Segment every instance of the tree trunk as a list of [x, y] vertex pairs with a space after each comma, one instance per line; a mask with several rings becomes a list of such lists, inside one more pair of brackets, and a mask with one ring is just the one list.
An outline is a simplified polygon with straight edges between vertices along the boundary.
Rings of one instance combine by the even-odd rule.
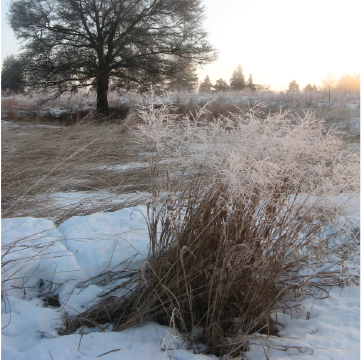
[[99, 75], [97, 78], [97, 112], [103, 114], [109, 115], [109, 111], [107, 97], [108, 90], [109, 84], [109, 77], [106, 75]]

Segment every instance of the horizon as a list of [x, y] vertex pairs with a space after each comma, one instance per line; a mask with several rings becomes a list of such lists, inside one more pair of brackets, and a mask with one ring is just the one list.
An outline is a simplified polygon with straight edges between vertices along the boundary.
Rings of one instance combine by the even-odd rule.
[[[358, 28], [358, 12], [356, 8], [361, 6], [354, 0], [344, 0], [342, 6], [322, 0], [316, 2], [309, 0], [290, 2], [286, 0], [276, 0], [272, 2], [265, 0], [243, 0], [242, 2], [234, 0], [204, 0], [205, 12], [204, 28], [209, 34], [208, 40], [220, 53], [217, 61], [196, 70], [201, 83], [207, 74], [213, 84], [221, 77], [228, 82], [238, 64], [242, 65], [246, 79], [251, 73], [255, 84], [270, 85], [273, 91], [284, 91], [292, 80], [296, 80], [301, 89], [309, 83], [319, 85], [322, 78], [328, 73], [332, 73], [338, 78], [346, 74], [360, 73], [361, 55], [357, 40]], [[1, 63], [8, 55], [20, 53], [20, 44], [6, 21], [6, 14], [10, 0], [1, 0]]]

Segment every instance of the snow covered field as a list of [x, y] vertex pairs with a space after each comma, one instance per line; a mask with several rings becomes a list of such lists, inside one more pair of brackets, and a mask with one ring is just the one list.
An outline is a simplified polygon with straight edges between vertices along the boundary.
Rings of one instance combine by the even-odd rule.
[[[97, 283], [81, 285], [86, 281], [107, 269], [120, 270], [126, 268], [130, 271], [141, 266], [148, 252], [148, 233], [143, 215], [146, 210], [143, 205], [110, 213], [102, 212], [83, 217], [75, 216], [56, 227], [53, 222], [45, 219], [25, 218], [2, 219], [2, 291], [6, 293], [2, 306], [2, 358], [7, 360], [34, 359], [95, 359], [102, 357], [110, 359], [211, 359], [216, 357], [199, 354], [194, 354], [192, 350], [187, 350], [180, 335], [170, 327], [163, 326], [151, 321], [145, 321], [143, 325], [120, 332], [112, 332], [112, 325], [106, 325], [99, 328], [81, 328], [75, 334], [63, 336], [58, 335], [63, 310], [75, 315], [89, 308], [100, 294], [125, 279], [119, 279], [111, 283], [99, 277]], [[268, 349], [263, 335], [254, 336], [249, 351], [244, 359], [255, 360], [265, 359], [265, 349], [270, 359], [360, 359], [360, 300], [358, 287], [347, 287], [343, 289], [336, 287], [330, 291], [331, 299], [306, 298], [303, 302], [304, 312], [299, 319], [283, 313], [277, 313], [277, 321], [284, 325], [279, 327], [279, 337], [270, 337], [271, 345]], [[56, 290], [53, 295], [57, 295], [60, 307], [47, 305], [45, 301], [51, 283]], [[359, 219], [358, 204], [354, 216]], [[135, 259], [128, 268], [129, 261], [134, 255]], [[12, 246], [14, 240], [18, 240], [16, 247]]]
[[[149, 239], [147, 225], [145, 220], [146, 206], [128, 207], [134, 204], [144, 203], [145, 193], [135, 192], [115, 195], [106, 191], [83, 191], [53, 188], [48, 193], [46, 208], [42, 213], [46, 218], [36, 218], [28, 216], [36, 213], [36, 206], [32, 206], [24, 213], [16, 213], [10, 216], [26, 216], [1, 219], [2, 247], [2, 355], [3, 359], [117, 359], [213, 359], [217, 357], [187, 349], [182, 337], [172, 325], [162, 326], [149, 319], [137, 326], [120, 332], [114, 332], [110, 324], [100, 325], [93, 328], [81, 328], [71, 335], [58, 335], [64, 314], [75, 315], [83, 312], [96, 303], [105, 293], [126, 280], [124, 274], [130, 274], [141, 267], [148, 254]], [[277, 322], [278, 336], [271, 336], [268, 340], [265, 335], [255, 334], [251, 340], [249, 350], [242, 358], [243, 360], [280, 359], [361, 359], [361, 289], [354, 286], [327, 288], [329, 297], [322, 290], [315, 297], [305, 297], [302, 301], [303, 311], [297, 318], [281, 311], [273, 316]], [[138, 157], [128, 153], [125, 161], [120, 157], [109, 163], [108, 159], [100, 156], [100, 162], [89, 165], [89, 171], [109, 172], [112, 179], [115, 174], [125, 173], [126, 186], [131, 185], [148, 164], [140, 151]], [[354, 256], [346, 265], [345, 272], [350, 271], [357, 276], [361, 276], [361, 193], [351, 199], [348, 217], [358, 234], [352, 249]], [[89, 211], [98, 211], [103, 202], [107, 203], [106, 210], [112, 209], [110, 205], [122, 203], [126, 208], [112, 212], [98, 212], [85, 216], [72, 216], [71, 210], [91, 205]], [[22, 136], [29, 126], [44, 127], [49, 125], [33, 125], [2, 121], [3, 130], [15, 127]], [[50, 208], [69, 210], [70, 215], [58, 218], [50, 214]], [[352, 131], [358, 131], [360, 117], [348, 119]], [[360, 100], [350, 103], [346, 98], [341, 100], [349, 107], [360, 110]], [[198, 146], [190, 149], [202, 150], [208, 159], [206, 147]], [[209, 101], [198, 96], [197, 103]], [[71, 172], [66, 180], [75, 178]], [[44, 197], [39, 196], [40, 202], [44, 204]], [[218, 143], [210, 142], [212, 149]], [[55, 177], [55, 184], [60, 183], [59, 178]], [[7, 183], [15, 184], [12, 177]], [[89, 188], [97, 190], [97, 185]], [[14, 164], [11, 158], [7, 163]], [[130, 135], [124, 134], [122, 140]], [[56, 225], [51, 219], [56, 219]], [[134, 176], [130, 177], [131, 170]]]

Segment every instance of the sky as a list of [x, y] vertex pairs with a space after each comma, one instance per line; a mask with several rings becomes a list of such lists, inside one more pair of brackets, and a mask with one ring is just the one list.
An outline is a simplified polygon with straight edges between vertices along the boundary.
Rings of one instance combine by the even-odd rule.
[[[252, 73], [254, 83], [271, 85], [272, 89], [277, 91], [287, 88], [290, 81], [296, 80], [301, 88], [310, 83], [319, 84], [321, 78], [330, 72], [339, 78], [342, 74], [360, 72], [361, 57], [360, 38], [360, 20], [361, 2], [357, 0], [332, 1], [322, 0], [203, 0], [206, 18], [203, 26], [209, 34], [209, 41], [220, 53], [217, 61], [200, 69], [198, 74], [201, 81], [208, 74], [213, 84], [221, 77], [228, 82], [238, 64], [242, 65], [246, 78]], [[1, 0], [1, 62], [8, 55], [19, 52], [19, 45], [5, 18], [10, 0]]]

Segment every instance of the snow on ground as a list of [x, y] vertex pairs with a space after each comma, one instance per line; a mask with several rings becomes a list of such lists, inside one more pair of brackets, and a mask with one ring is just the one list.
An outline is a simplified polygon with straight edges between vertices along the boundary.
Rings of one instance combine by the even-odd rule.
[[[330, 293], [332, 299], [320, 299], [316, 300], [312, 297], [305, 299], [302, 303], [305, 309], [302, 317], [297, 319], [287, 314], [277, 313], [277, 321], [284, 325], [283, 329], [279, 331], [279, 337], [271, 337], [272, 345], [268, 354], [270, 360], [280, 360], [291, 359], [304, 360], [308, 359], [327, 360], [340, 360], [344, 359], [351, 360], [360, 360], [360, 296], [359, 287], [348, 287], [343, 290], [337, 287], [332, 289]], [[257, 359], [263, 359], [265, 355], [259, 339], [255, 339], [247, 355], [250, 360]], [[326, 295], [320, 293], [319, 296]]]
[[[2, 219], [2, 256], [8, 251], [2, 260], [2, 289], [6, 294], [2, 303], [2, 357], [7, 360], [34, 359], [38, 360], [81, 359], [160, 359], [211, 359], [216, 357], [197, 354], [187, 349], [178, 333], [173, 334], [173, 329], [150, 321], [136, 327], [120, 332], [111, 332], [111, 325], [103, 326], [105, 330], [85, 328], [73, 335], [59, 336], [56, 331], [60, 327], [63, 309], [74, 315], [85, 310], [93, 304], [100, 293], [112, 285], [104, 283], [94, 283], [86, 287], [81, 287], [81, 283], [100, 273], [105, 269], [112, 269], [122, 262], [116, 269], [138, 269], [148, 253], [148, 237], [144, 205], [109, 213], [101, 212], [86, 216], [74, 216], [57, 227], [50, 220], [27, 217], [22, 218]], [[360, 358], [360, 300], [358, 287], [348, 287], [342, 290], [336, 287], [330, 291], [331, 299], [314, 300], [311, 296], [303, 301], [304, 313], [299, 319], [283, 313], [277, 313], [277, 321], [285, 326], [279, 333], [280, 337], [271, 337], [272, 346], [268, 355], [270, 360], [291, 359], [310, 359], [313, 352], [313, 359], [355, 360]], [[261, 343], [262, 335], [253, 340], [246, 358], [250, 360], [266, 359]], [[60, 308], [47, 305], [42, 299], [46, 296], [50, 286], [59, 298]], [[352, 212], [354, 220], [359, 220], [359, 206], [355, 206]], [[128, 260], [134, 255], [133, 262]], [[15, 240], [17, 246], [12, 248]], [[118, 284], [124, 280], [118, 279]]]
[[[2, 359], [75, 359], [79, 358], [94, 359], [112, 350], [117, 350], [106, 354], [107, 359], [168, 359], [171, 351], [173, 359], [199, 359], [212, 358], [201, 355], [195, 355], [190, 351], [185, 350], [179, 334], [173, 334], [173, 330], [152, 322], [121, 332], [98, 332], [93, 329], [83, 329], [83, 335], [77, 334], [60, 337], [57, 332], [61, 322], [61, 310], [66, 310], [71, 314], [79, 313], [91, 305], [97, 296], [104, 290], [104, 286], [91, 285], [83, 289], [75, 288], [79, 283], [99, 274], [102, 270], [112, 268], [122, 262], [116, 269], [138, 269], [148, 253], [148, 239], [146, 223], [143, 215], [146, 210], [142, 205], [134, 208], [124, 209], [111, 213], [100, 212], [87, 216], [76, 216], [69, 219], [57, 228], [51, 220], [28, 218], [2, 219], [2, 245], [4, 250], [17, 240], [19, 245], [2, 260], [16, 260], [7, 266], [2, 273], [3, 286], [1, 290], [6, 291], [6, 300], [2, 304]], [[59, 295], [60, 308], [48, 306], [37, 296], [42, 296], [42, 290], [50, 281], [60, 286], [55, 290], [54, 295]], [[26, 293], [21, 289], [12, 287], [21, 286], [25, 283]], [[131, 264], [127, 259], [136, 254]]]

